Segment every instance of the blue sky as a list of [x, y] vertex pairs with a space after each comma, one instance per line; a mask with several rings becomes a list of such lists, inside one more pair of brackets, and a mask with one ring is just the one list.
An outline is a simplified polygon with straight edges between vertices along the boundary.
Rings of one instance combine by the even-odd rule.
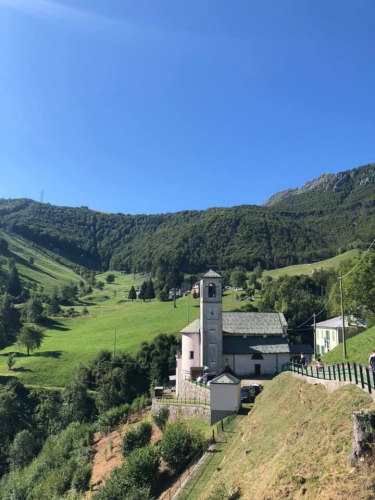
[[138, 213], [159, 213], [247, 204], [260, 204], [277, 191], [291, 187], [300, 187], [307, 181], [327, 172], [335, 173], [375, 161], [375, 56], [375, 2], [371, 0], [105, 0], [0, 0], [0, 198], [26, 197], [46, 202], [57, 205], [84, 206], [107, 212]]

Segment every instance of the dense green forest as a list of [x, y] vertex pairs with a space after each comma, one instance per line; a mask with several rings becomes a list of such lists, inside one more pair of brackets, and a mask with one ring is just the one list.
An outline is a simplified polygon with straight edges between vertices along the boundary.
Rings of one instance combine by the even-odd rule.
[[166, 272], [175, 267], [186, 273], [194, 273], [214, 265], [221, 269], [232, 269], [238, 266], [250, 272], [259, 262], [263, 269], [270, 269], [306, 262], [313, 262], [331, 257], [351, 248], [362, 248], [371, 241], [375, 233], [375, 216], [374, 165], [369, 165], [342, 174], [339, 181], [333, 185], [320, 183], [318, 187], [278, 201], [270, 206], [256, 206], [246, 205], [229, 208], [214, 208], [203, 211], [189, 211], [152, 215], [109, 214], [93, 211], [86, 207], [75, 208], [54, 206], [26, 199], [10, 200], [0, 200], [0, 229], [10, 234], [16, 234], [35, 244], [86, 267], [121, 270], [127, 272]]

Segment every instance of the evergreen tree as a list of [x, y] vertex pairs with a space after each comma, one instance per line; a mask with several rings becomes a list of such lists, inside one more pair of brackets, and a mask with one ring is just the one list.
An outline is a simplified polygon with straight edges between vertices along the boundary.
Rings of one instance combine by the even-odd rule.
[[155, 298], [155, 294], [154, 285], [152, 279], [150, 278], [147, 284], [147, 297], [149, 300], [150, 301]]
[[15, 263], [13, 259], [9, 259], [9, 273], [7, 282], [6, 287], [6, 292], [10, 294], [10, 295], [14, 297], [18, 297], [22, 292], [22, 288], [17, 269]]
[[132, 301], [137, 298], [136, 291], [134, 287], [135, 286], [132, 286], [129, 292], [129, 299], [131, 299]]
[[147, 283], [145, 280], [142, 284], [138, 298], [143, 300], [145, 303], [145, 301], [148, 297], [147, 293], [148, 289]]

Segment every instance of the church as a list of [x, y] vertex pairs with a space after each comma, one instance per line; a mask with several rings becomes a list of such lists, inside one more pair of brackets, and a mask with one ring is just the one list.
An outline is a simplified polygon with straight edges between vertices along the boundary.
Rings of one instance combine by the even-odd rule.
[[228, 365], [239, 377], [268, 375], [281, 371], [283, 364], [290, 360], [290, 351], [287, 339], [287, 323], [282, 313], [234, 312], [222, 312], [222, 276], [211, 269], [200, 280], [200, 318], [191, 323], [181, 331], [182, 337], [182, 350], [181, 355], [177, 356], [176, 381], [176, 390], [178, 394], [179, 381], [190, 378], [193, 371], [206, 367], [206, 371], [219, 373]]

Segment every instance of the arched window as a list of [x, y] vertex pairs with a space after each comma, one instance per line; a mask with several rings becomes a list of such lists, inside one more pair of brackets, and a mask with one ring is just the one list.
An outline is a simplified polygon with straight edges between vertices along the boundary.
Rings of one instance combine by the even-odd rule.
[[212, 283], [210, 283], [208, 287], [208, 297], [211, 298], [216, 298], [216, 285]]
[[256, 353], [252, 355], [252, 359], [257, 360], [262, 360], [264, 359], [261, 353]]

